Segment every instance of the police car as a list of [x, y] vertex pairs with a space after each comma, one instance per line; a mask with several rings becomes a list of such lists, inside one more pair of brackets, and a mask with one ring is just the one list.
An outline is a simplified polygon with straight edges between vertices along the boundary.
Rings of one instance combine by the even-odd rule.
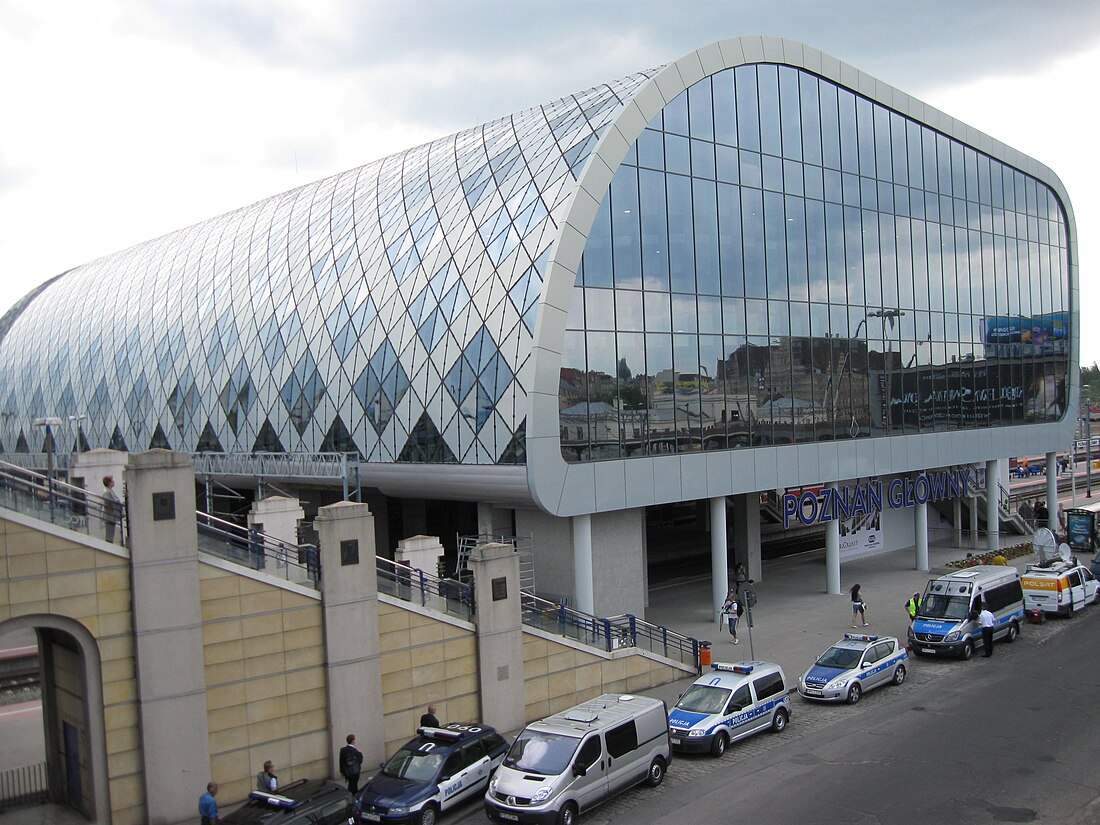
[[440, 728], [425, 727], [418, 729], [418, 736], [401, 747], [363, 787], [355, 804], [354, 821], [362, 823], [433, 825], [439, 813], [485, 792], [492, 772], [502, 762], [510, 744], [490, 726], [452, 723]]
[[306, 822], [318, 825], [334, 825], [347, 823], [352, 813], [352, 797], [343, 785], [329, 780], [316, 780], [302, 779], [279, 788], [274, 792], [252, 791], [247, 802], [220, 820], [223, 825], [270, 825], [287, 822]]
[[845, 633], [842, 639], [827, 649], [799, 679], [798, 692], [803, 698], [820, 701], [846, 701], [851, 704], [857, 703], [865, 691], [886, 684], [900, 685], [905, 681], [908, 658], [906, 650], [895, 638]]
[[670, 741], [674, 750], [698, 753], [708, 752], [717, 757], [723, 754], [730, 743], [769, 728], [779, 733], [786, 727], [792, 709], [784, 673], [778, 664], [760, 661], [746, 661], [737, 663], [713, 663], [710, 672], [696, 679], [669, 713]]

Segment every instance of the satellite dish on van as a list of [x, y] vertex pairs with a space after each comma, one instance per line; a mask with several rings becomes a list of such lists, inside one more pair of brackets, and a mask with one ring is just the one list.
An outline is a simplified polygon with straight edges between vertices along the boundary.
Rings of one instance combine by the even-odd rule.
[[1049, 529], [1044, 527], [1035, 531], [1032, 544], [1041, 564], [1050, 561], [1058, 555], [1056, 539], [1053, 534]]
[[1058, 547], [1058, 555], [1061, 560], [1065, 562], [1069, 562], [1073, 560], [1073, 555], [1071, 549], [1068, 544], [1063, 542]]

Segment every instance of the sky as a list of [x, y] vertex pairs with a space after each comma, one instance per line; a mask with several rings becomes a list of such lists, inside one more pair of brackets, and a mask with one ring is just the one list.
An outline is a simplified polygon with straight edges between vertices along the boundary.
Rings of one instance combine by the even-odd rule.
[[1100, 290], [1091, 287], [1100, 218], [1100, 172], [1094, 83], [1100, 75], [1100, 4], [1092, 0], [920, 0], [726, 0], [722, 2], [586, 0], [402, 0], [0, 0], [0, 263], [0, 314], [36, 286], [71, 267], [293, 188], [513, 112], [677, 59], [695, 49], [728, 36], [772, 35], [802, 41], [877, 77], [1042, 162], [1061, 179], [1071, 199], [1079, 238], [1083, 366], [1100, 360], [1100, 324], [1087, 323], [1100, 309]]

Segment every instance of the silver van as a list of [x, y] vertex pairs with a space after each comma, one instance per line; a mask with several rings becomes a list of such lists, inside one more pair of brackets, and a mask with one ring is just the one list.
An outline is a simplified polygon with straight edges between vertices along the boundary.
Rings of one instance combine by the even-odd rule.
[[994, 637], [1010, 642], [1018, 637], [1024, 613], [1023, 591], [1019, 572], [1015, 567], [999, 565], [981, 565], [959, 570], [929, 581], [919, 610], [908, 631], [909, 651], [915, 655], [948, 654], [968, 659], [973, 656], [976, 644], [981, 643], [981, 631], [975, 616], [985, 602], [994, 616]]
[[484, 805], [488, 819], [498, 823], [530, 823], [572, 825], [579, 814], [642, 782], [652, 786], [659, 785], [672, 758], [665, 703], [659, 699], [641, 696], [606, 694], [528, 725], [519, 735], [489, 784]]

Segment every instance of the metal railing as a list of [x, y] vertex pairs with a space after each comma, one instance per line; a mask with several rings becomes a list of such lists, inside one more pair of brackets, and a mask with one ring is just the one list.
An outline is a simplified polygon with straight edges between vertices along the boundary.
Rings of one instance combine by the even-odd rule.
[[48, 800], [48, 778], [46, 762], [14, 768], [0, 771], [0, 814], [16, 808], [39, 804]]
[[442, 578], [382, 557], [376, 557], [378, 591], [399, 599], [448, 614], [470, 622], [474, 614], [474, 599], [472, 585], [456, 579]]
[[119, 502], [109, 501], [78, 486], [5, 462], [0, 462], [0, 505], [7, 508], [59, 526], [112, 542], [127, 544], [128, 532], [123, 505]]
[[698, 669], [699, 665], [699, 643], [696, 639], [644, 621], [631, 614], [603, 618], [591, 615], [559, 603], [522, 592], [521, 599], [523, 623], [533, 627], [569, 638], [586, 645], [599, 648], [608, 652], [621, 648], [631, 647], [644, 650]]
[[228, 560], [297, 583], [318, 586], [320, 579], [320, 555], [317, 547], [309, 544], [297, 544], [275, 540], [252, 528], [247, 528], [202, 512], [196, 512], [199, 550]]

